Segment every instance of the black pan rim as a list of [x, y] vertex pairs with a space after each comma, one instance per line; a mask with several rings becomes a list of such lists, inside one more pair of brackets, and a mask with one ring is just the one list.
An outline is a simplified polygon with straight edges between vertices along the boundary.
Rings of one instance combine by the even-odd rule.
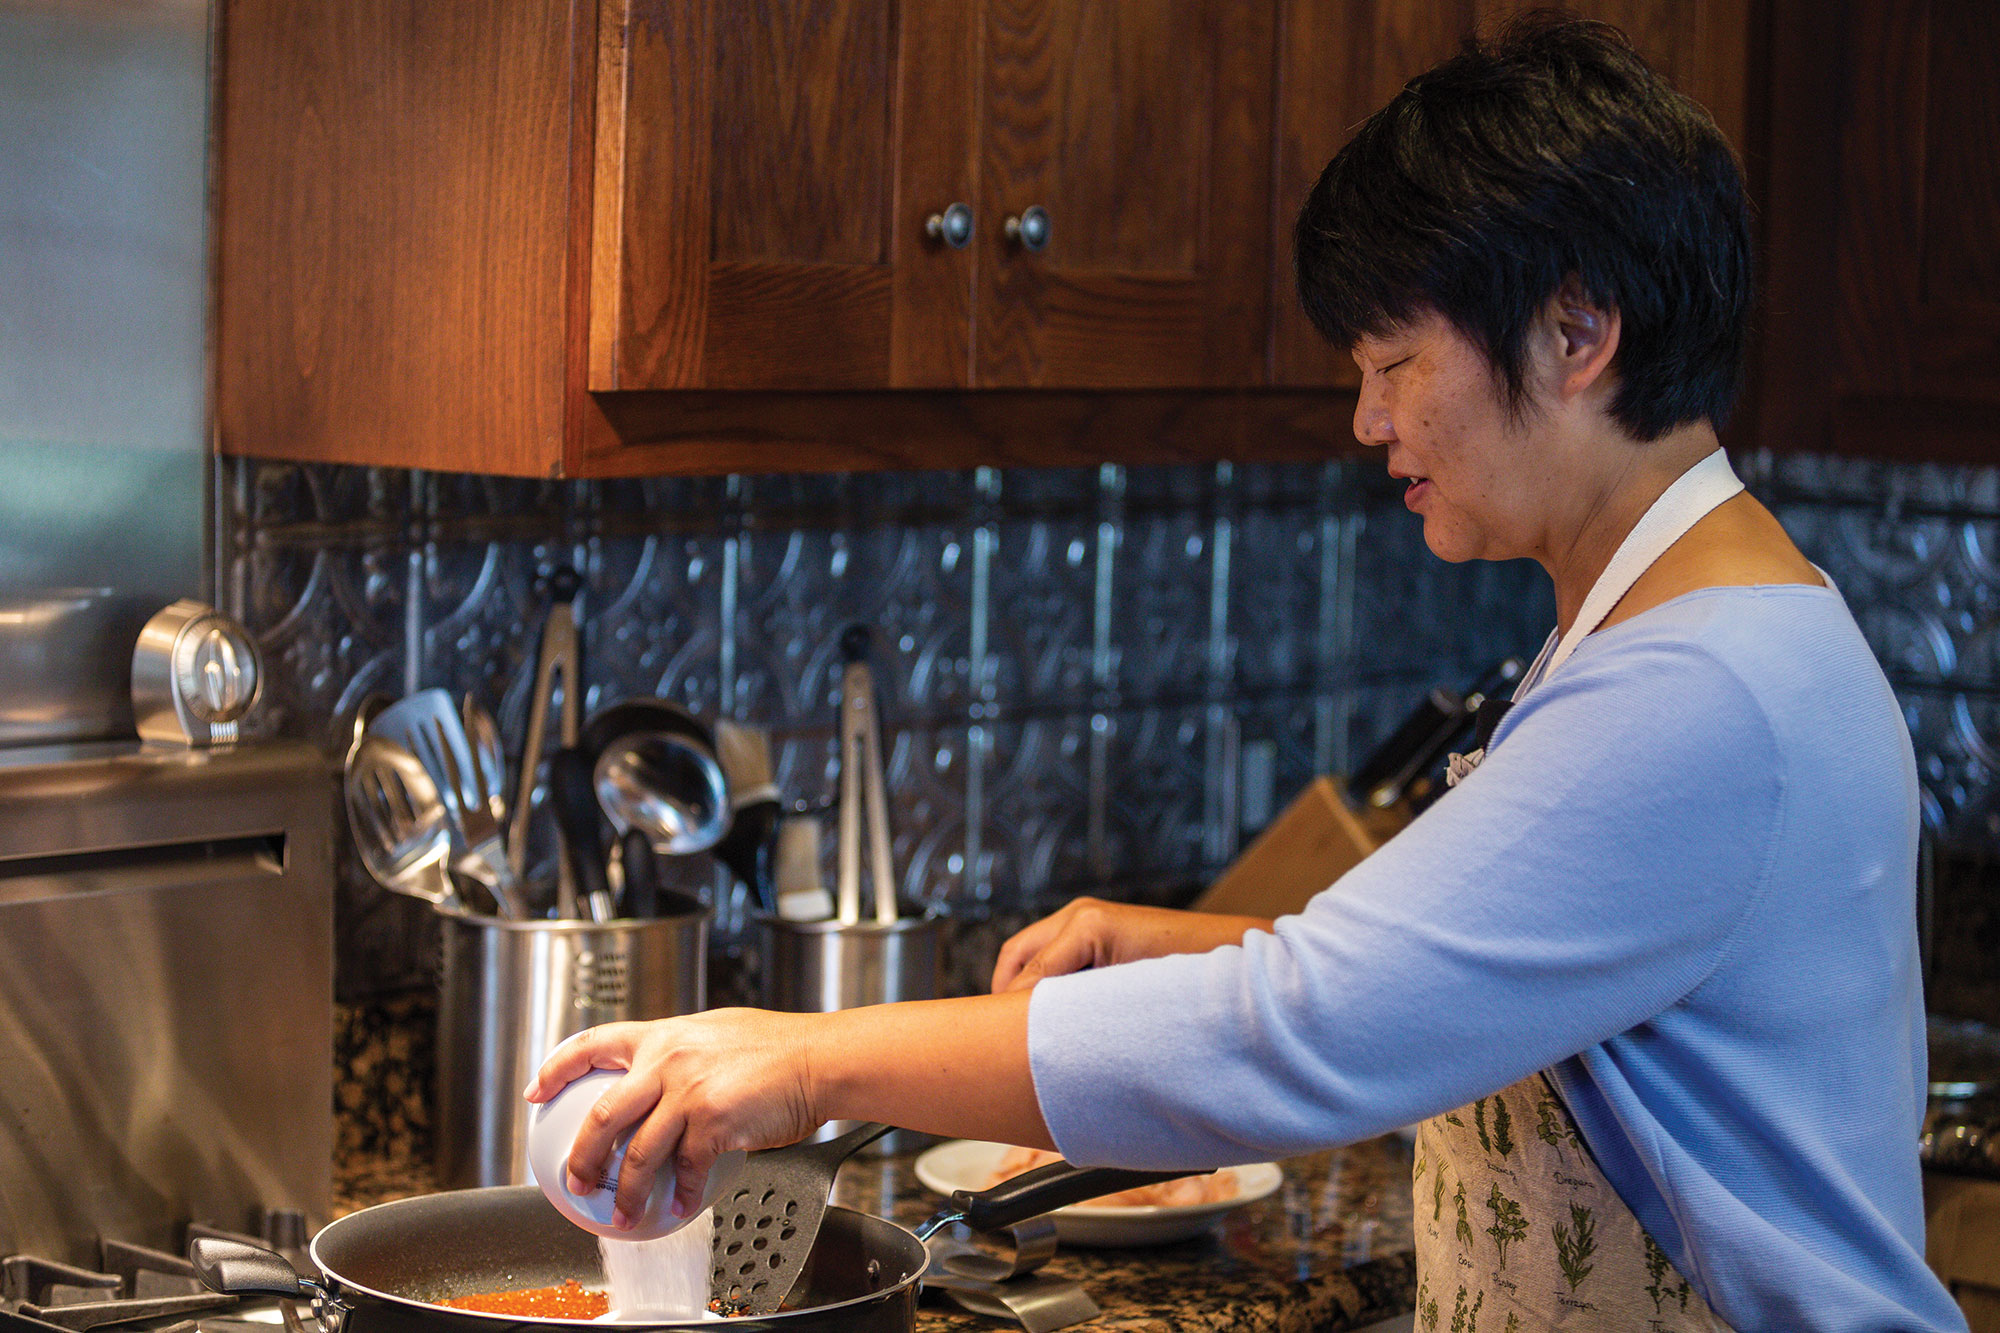
[[[328, 1266], [321, 1257], [320, 1244], [329, 1234], [358, 1218], [382, 1215], [395, 1210], [420, 1212], [425, 1202], [447, 1197], [515, 1195], [529, 1193], [546, 1202], [537, 1185], [518, 1185], [447, 1191], [393, 1200], [360, 1209], [326, 1225], [312, 1239], [307, 1252], [336, 1300], [351, 1292], [407, 1308], [432, 1312], [445, 1317], [502, 1325], [523, 1325], [570, 1329], [595, 1328], [685, 1330], [735, 1324], [751, 1330], [764, 1321], [859, 1308], [893, 1299], [922, 1280], [923, 1265], [877, 1291], [840, 1301], [741, 1319], [654, 1321], [575, 1320], [549, 1316], [505, 1315], [456, 1307], [385, 1292], [351, 1280]], [[901, 1234], [921, 1249], [923, 1244], [906, 1226], [864, 1212], [830, 1204], [826, 1213], [851, 1215], [861, 1226], [880, 1226]]]

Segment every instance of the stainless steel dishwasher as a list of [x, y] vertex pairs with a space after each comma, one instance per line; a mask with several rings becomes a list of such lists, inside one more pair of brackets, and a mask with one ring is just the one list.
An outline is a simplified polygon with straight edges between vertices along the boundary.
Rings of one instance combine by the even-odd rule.
[[74, 1263], [95, 1262], [101, 1237], [176, 1250], [188, 1221], [253, 1230], [264, 1211], [296, 1209], [314, 1226], [328, 1220], [332, 1143], [332, 979], [331, 786], [320, 753], [304, 743], [274, 742], [201, 750], [114, 740], [0, 750], [0, 1255], [25, 1250]]

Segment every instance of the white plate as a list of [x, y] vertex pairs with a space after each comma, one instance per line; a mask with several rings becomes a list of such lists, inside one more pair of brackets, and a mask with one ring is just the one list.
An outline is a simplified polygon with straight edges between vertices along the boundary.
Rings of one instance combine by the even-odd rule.
[[[1110, 1206], [1082, 1204], [1062, 1208], [1053, 1214], [1061, 1241], [1072, 1245], [1118, 1247], [1152, 1245], [1191, 1238], [1210, 1228], [1225, 1212], [1271, 1195], [1282, 1183], [1282, 1172], [1269, 1162], [1222, 1168], [1237, 1181], [1238, 1191], [1234, 1197], [1210, 1203], [1178, 1206]], [[927, 1187], [945, 1197], [960, 1189], [978, 1191], [987, 1188], [1002, 1159], [1012, 1150], [1008, 1145], [981, 1141], [953, 1140], [931, 1147], [914, 1161], [916, 1177]]]

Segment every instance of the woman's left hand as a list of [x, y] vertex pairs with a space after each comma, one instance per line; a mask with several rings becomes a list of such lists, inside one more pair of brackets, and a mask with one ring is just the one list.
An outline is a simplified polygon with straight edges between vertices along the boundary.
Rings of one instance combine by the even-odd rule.
[[545, 1102], [575, 1078], [595, 1068], [627, 1071], [587, 1114], [568, 1159], [571, 1193], [589, 1193], [587, 1182], [599, 1179], [619, 1135], [636, 1125], [620, 1171], [614, 1222], [623, 1229], [639, 1216], [660, 1172], [669, 1173], [675, 1216], [688, 1217], [700, 1203], [713, 1162], [725, 1151], [759, 1149], [795, 1143], [819, 1127], [805, 1030], [816, 1016], [725, 1008], [647, 1023], [629, 1022], [595, 1027], [563, 1043], [545, 1062], [524, 1094], [530, 1102]]

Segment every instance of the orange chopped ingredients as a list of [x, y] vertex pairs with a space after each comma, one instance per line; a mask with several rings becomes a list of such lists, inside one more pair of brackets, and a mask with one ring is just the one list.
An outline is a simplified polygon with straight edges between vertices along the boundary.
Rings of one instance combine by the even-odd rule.
[[606, 1293], [584, 1289], [579, 1282], [569, 1279], [557, 1286], [500, 1292], [478, 1293], [444, 1300], [442, 1304], [458, 1309], [513, 1316], [590, 1320], [604, 1315], [609, 1310], [609, 1298]]

